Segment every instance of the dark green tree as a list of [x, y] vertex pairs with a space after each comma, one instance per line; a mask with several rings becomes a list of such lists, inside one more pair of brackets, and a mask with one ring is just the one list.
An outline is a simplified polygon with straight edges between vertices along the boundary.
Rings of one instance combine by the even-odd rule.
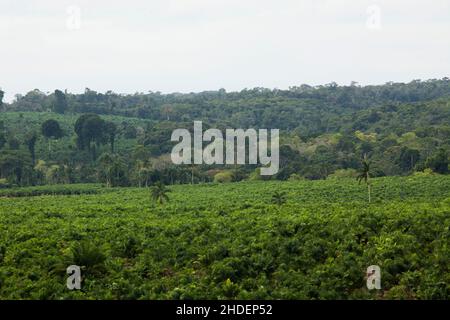
[[411, 171], [413, 170], [415, 165], [420, 158], [420, 151], [415, 149], [411, 149], [406, 147], [402, 147], [399, 159], [399, 165], [403, 170], [407, 171]]
[[92, 155], [92, 159], [95, 160], [96, 158], [96, 146], [98, 147], [106, 142], [106, 138], [105, 121], [95, 114], [84, 114], [78, 118], [75, 124], [74, 130], [77, 135], [77, 144], [79, 149], [83, 150], [87, 149]]
[[60, 114], [64, 114], [67, 109], [67, 102], [65, 94], [61, 91], [59, 90], [55, 90], [54, 94], [55, 96], [55, 101], [53, 107], [53, 111]]
[[107, 187], [123, 186], [127, 185], [128, 180], [127, 177], [126, 166], [122, 158], [118, 155], [111, 154], [107, 153], [103, 153], [97, 160], [99, 164], [98, 168], [98, 172], [100, 179], [105, 182]]
[[113, 153], [114, 153], [114, 148], [117, 131], [117, 126], [112, 122], [105, 122], [105, 131], [108, 141], [110, 145], [110, 152]]
[[1, 149], [5, 146], [6, 142], [6, 139], [3, 133], [4, 132], [0, 132], [0, 149]]
[[0, 178], [5, 178], [9, 181], [18, 185], [26, 184], [27, 179], [29, 183], [32, 178], [26, 176], [32, 173], [30, 160], [28, 156], [22, 152], [18, 150], [5, 150], [0, 155]]
[[31, 132], [27, 134], [25, 138], [25, 142], [31, 155], [33, 167], [35, 164], [35, 158], [36, 160], [35, 151], [35, 147], [37, 139], [37, 135], [35, 132]]
[[11, 150], [18, 150], [20, 147], [20, 141], [14, 136], [10, 136], [7, 140], [8, 145]]
[[0, 121], [0, 149], [2, 149], [5, 145], [7, 141], [6, 138], [6, 128], [4, 122], [5, 121]]
[[440, 148], [435, 154], [427, 159], [426, 163], [426, 167], [431, 168], [434, 172], [443, 174], [447, 174], [449, 171], [449, 157], [448, 153], [444, 148]]
[[63, 136], [63, 132], [59, 124], [56, 120], [52, 119], [50, 119], [41, 124], [41, 132], [44, 137], [48, 140], [48, 149], [50, 153], [51, 151], [51, 139], [58, 139], [62, 137]]
[[0, 110], [2, 109], [3, 105], [4, 91], [3, 92], [0, 88]]

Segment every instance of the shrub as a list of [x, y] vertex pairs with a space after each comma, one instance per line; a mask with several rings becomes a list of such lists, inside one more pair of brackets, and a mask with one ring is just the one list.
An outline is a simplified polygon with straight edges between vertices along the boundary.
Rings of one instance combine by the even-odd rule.
[[358, 174], [356, 170], [354, 169], [348, 168], [350, 169], [339, 169], [337, 170], [333, 173], [327, 176], [329, 177], [326, 178], [331, 179], [352, 178], [356, 178]]
[[228, 183], [233, 181], [233, 173], [230, 171], [224, 171], [217, 173], [214, 177], [214, 182], [219, 183]]

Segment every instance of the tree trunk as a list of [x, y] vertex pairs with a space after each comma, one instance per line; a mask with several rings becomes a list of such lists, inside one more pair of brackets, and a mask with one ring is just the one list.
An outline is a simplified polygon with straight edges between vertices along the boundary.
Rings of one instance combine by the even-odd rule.
[[368, 171], [366, 174], [366, 181], [368, 189], [368, 198], [370, 204], [371, 201], [371, 189], [370, 176]]
[[92, 156], [92, 160], [95, 161], [96, 159], [96, 147], [95, 143], [92, 147], [91, 145]]

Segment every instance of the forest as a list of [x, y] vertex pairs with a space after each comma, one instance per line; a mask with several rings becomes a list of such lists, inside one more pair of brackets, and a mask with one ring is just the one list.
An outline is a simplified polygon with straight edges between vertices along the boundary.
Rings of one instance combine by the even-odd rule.
[[[82, 183], [101, 183], [107, 186], [148, 186], [156, 183], [173, 184], [271, 179], [278, 180], [313, 180], [337, 177], [356, 177], [364, 154], [369, 157], [373, 177], [405, 175], [426, 170], [442, 174], [448, 174], [450, 142], [450, 79], [415, 80], [408, 83], [387, 83], [383, 85], [361, 86], [356, 83], [342, 87], [334, 83], [318, 86], [300, 85], [285, 90], [261, 88], [245, 89], [239, 92], [214, 91], [164, 94], [158, 92], [119, 94], [113, 92], [99, 93], [88, 88], [81, 95], [59, 90], [49, 93], [33, 90], [24, 95], [17, 95], [11, 103], [0, 101], [0, 188], [53, 184]], [[177, 128], [191, 128], [194, 120], [202, 120], [206, 128], [280, 128], [280, 171], [272, 177], [261, 176], [256, 165], [223, 166], [200, 165], [180, 166], [172, 164], [169, 154], [174, 144], [170, 140], [171, 132]], [[0, 99], [5, 93], [0, 90]]]

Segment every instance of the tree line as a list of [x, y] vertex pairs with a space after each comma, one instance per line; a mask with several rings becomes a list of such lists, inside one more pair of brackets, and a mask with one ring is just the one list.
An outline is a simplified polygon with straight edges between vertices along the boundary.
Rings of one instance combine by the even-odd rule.
[[[446, 78], [440, 80], [416, 81], [406, 84], [389, 83], [381, 86], [338, 86], [334, 84], [314, 87], [304, 85], [286, 90], [272, 90], [260, 88], [229, 93], [224, 90], [187, 94], [168, 94], [154, 93], [121, 95], [110, 92], [103, 94], [87, 89], [85, 93], [76, 95], [58, 90], [51, 94], [45, 94], [37, 90], [18, 97], [11, 104], [0, 102], [0, 186], [88, 182], [100, 182], [110, 186], [132, 185], [146, 186], [160, 182], [165, 184], [239, 181], [245, 179], [320, 179], [342, 177], [356, 177], [362, 166], [361, 161], [365, 155], [370, 159], [372, 176], [403, 175], [429, 170], [443, 174], [448, 173], [450, 142], [450, 80]], [[271, 178], [260, 176], [257, 166], [176, 166], [171, 163], [169, 154], [173, 145], [170, 141], [171, 132], [177, 128], [191, 128], [193, 120], [201, 119], [206, 127], [227, 128], [279, 128], [281, 133], [280, 148], [280, 171]]]

